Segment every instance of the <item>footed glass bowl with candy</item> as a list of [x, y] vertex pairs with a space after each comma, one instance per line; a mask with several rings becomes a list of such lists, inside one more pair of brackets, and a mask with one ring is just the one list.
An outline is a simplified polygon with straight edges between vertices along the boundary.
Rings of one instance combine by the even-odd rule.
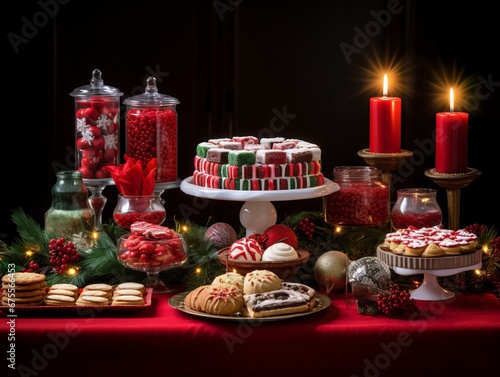
[[118, 242], [117, 253], [118, 259], [123, 266], [134, 270], [146, 272], [147, 276], [144, 285], [153, 289], [153, 293], [163, 293], [172, 292], [176, 290], [168, 286], [159, 278], [159, 272], [183, 265], [188, 260], [187, 247], [183, 237], [171, 229], [167, 227], [149, 223], [143, 221], [139, 221], [132, 224], [130, 228], [132, 232], [121, 237]]

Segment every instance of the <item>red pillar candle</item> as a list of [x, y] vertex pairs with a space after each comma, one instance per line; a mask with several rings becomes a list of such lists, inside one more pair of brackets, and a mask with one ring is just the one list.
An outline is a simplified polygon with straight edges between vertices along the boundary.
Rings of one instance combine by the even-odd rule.
[[384, 75], [383, 93], [383, 97], [374, 97], [370, 98], [370, 134], [369, 151], [373, 153], [401, 153], [401, 99], [398, 97], [387, 97], [388, 90], [387, 75]]
[[450, 112], [441, 112], [436, 114], [436, 143], [435, 166], [436, 172], [448, 174], [467, 173], [468, 118], [468, 114], [464, 112], [454, 112], [454, 106], [453, 89], [450, 89]]

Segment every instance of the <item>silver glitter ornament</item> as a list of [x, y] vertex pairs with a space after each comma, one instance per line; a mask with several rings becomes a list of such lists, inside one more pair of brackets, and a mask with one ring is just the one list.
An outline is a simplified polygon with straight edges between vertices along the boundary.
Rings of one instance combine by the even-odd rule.
[[383, 289], [388, 289], [391, 283], [391, 272], [389, 266], [375, 257], [363, 257], [350, 263], [348, 267], [348, 279], [350, 283], [357, 282], [365, 284], [372, 287]]

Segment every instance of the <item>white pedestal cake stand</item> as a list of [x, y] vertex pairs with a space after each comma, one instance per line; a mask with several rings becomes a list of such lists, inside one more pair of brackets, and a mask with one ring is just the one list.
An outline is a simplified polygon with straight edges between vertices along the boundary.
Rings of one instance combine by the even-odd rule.
[[246, 235], [248, 236], [254, 233], [262, 234], [268, 227], [276, 224], [277, 218], [277, 213], [272, 201], [283, 201], [309, 199], [322, 197], [339, 190], [341, 188], [337, 184], [325, 178], [325, 183], [320, 186], [310, 188], [289, 190], [261, 191], [239, 190], [229, 190], [206, 188], [192, 184], [192, 177], [188, 177], [181, 182], [180, 189], [187, 194], [198, 197], [210, 199], [236, 201], [243, 201], [239, 217], [241, 224], [246, 230]]
[[442, 288], [437, 281], [437, 277], [451, 276], [458, 273], [482, 268], [482, 250], [478, 249], [473, 253], [459, 255], [455, 256], [435, 257], [407, 257], [400, 255], [396, 255], [389, 251], [383, 249], [379, 246], [377, 249], [377, 257], [383, 262], [387, 264], [396, 274], [407, 276], [419, 274], [424, 274], [422, 285], [416, 289], [410, 291], [411, 297], [418, 300], [433, 301], [447, 300], [454, 297], [455, 293]]

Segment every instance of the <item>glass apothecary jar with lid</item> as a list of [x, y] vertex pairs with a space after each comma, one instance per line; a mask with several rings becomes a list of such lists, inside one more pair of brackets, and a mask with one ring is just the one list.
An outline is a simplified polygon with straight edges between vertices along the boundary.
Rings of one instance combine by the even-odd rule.
[[389, 188], [383, 181], [381, 177], [382, 172], [378, 169], [374, 167], [364, 166], [339, 166], [334, 168], [333, 173], [333, 181], [339, 185], [340, 189], [328, 195], [323, 198], [323, 208], [325, 221], [332, 225], [375, 226], [380, 226], [388, 223], [390, 218], [390, 192]]
[[120, 97], [124, 94], [115, 87], [104, 85], [100, 69], [93, 69], [90, 84], [76, 88], [70, 94], [75, 99], [75, 119], [76, 169], [82, 173], [84, 180], [100, 180], [113, 182], [109, 172], [102, 168], [107, 165], [119, 166], [120, 161]]
[[156, 183], [162, 183], [178, 181], [178, 133], [176, 105], [180, 103], [178, 99], [158, 92], [155, 77], [148, 77], [145, 93], [128, 98], [123, 102], [127, 106], [125, 123], [126, 137], [126, 152], [128, 156], [142, 162], [144, 169], [152, 158], [157, 158]]

